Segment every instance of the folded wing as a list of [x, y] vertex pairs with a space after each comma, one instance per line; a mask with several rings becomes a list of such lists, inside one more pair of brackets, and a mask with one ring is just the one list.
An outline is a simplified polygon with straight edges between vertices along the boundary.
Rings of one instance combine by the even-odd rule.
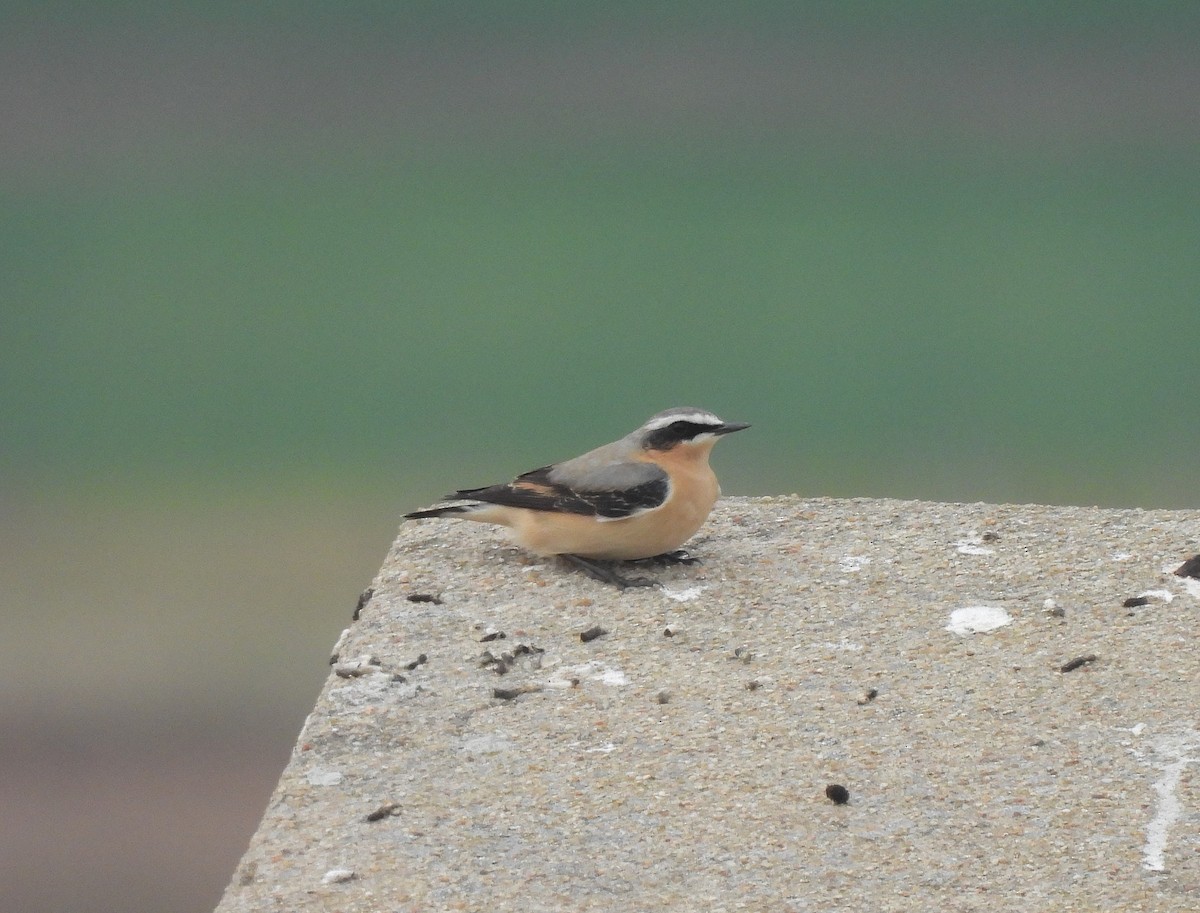
[[452, 497], [534, 510], [564, 512], [610, 520], [626, 518], [661, 506], [669, 496], [670, 484], [666, 472], [651, 463], [629, 461], [611, 464], [583, 473], [566, 473], [559, 466], [546, 466], [523, 474], [509, 483], [474, 489], [459, 490]]

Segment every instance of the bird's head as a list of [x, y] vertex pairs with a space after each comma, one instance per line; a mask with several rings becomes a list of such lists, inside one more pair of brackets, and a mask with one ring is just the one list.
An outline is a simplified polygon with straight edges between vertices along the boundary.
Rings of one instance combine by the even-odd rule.
[[713, 413], [700, 409], [688, 407], [676, 407], [656, 414], [646, 421], [635, 433], [642, 448], [648, 451], [668, 451], [680, 446], [701, 448], [706, 451], [712, 447], [720, 436], [749, 428], [748, 423], [725, 422]]

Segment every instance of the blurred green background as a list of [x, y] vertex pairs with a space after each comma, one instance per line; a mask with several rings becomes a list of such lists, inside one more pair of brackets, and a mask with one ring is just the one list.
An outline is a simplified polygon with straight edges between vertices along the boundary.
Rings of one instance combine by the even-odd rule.
[[1196, 3], [769, 2], [429, 3], [8, 3], [0, 17], [0, 571], [0, 799], [0, 909], [209, 911], [218, 899], [327, 671], [328, 651], [389, 546], [400, 515], [457, 486], [491, 482], [619, 436], [667, 405], [698, 405], [756, 427], [715, 455], [725, 491], [1196, 508], [1200, 373], [1200, 68]]

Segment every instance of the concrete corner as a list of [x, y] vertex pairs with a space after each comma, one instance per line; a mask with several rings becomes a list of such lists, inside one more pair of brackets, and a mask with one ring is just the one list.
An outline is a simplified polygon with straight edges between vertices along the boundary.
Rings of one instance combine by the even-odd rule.
[[338, 660], [217, 913], [260, 911], [721, 911], [725, 910], [1176, 911], [1196, 908], [1200, 888], [1200, 582], [1171, 572], [1200, 549], [1200, 512], [787, 498], [724, 499], [690, 548], [703, 565], [654, 569], [662, 589], [617, 591], [508, 546], [496, 529], [449, 521], [405, 523], [373, 587], [374, 593], [335, 647]]

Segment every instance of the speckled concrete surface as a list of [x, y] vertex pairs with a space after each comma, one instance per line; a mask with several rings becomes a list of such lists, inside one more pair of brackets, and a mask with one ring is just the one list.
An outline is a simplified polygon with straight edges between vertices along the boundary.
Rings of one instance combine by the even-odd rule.
[[[1188, 911], [1200, 907], [1200, 583], [1171, 572], [1200, 549], [1200, 513], [764, 497], [723, 500], [690, 549], [704, 565], [653, 570], [665, 588], [620, 592], [510, 547], [495, 528], [447, 521], [405, 523], [361, 613], [336, 646], [338, 661], [218, 911], [247, 911], [832, 911]], [[985, 634], [947, 631], [954, 609], [999, 608], [1010, 622]], [[851, 799], [839, 806], [825, 796], [828, 784], [845, 785]], [[584, 643], [579, 634], [597, 625], [608, 632]]]

